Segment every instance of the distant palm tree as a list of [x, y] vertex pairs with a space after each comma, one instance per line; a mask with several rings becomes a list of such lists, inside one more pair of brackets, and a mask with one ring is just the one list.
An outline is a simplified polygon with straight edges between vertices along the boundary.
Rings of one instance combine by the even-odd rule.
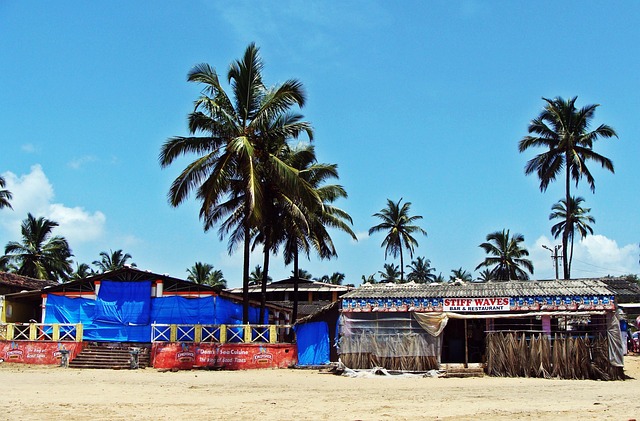
[[188, 277], [187, 275], [187, 280], [199, 284], [208, 285], [220, 289], [224, 289], [228, 286], [221, 270], [214, 270], [214, 266], [208, 263], [196, 262], [191, 268], [187, 269]]
[[[249, 281], [250, 285], [258, 285], [262, 283], [263, 277], [263, 271], [261, 265], [256, 265], [254, 269], [250, 274], [250, 276]], [[272, 279], [269, 275], [267, 278], [270, 283]]]
[[412, 281], [418, 283], [427, 283], [434, 282], [436, 278], [435, 273], [436, 269], [430, 266], [430, 260], [423, 257], [417, 257], [416, 260], [412, 261], [410, 265], [406, 265], [410, 270], [407, 277], [407, 281]]
[[52, 230], [60, 224], [42, 217], [36, 219], [30, 212], [27, 218], [21, 223], [22, 243], [12, 241], [6, 244], [4, 260], [9, 264], [15, 264], [18, 268], [16, 273], [37, 279], [43, 279], [63, 281], [69, 280], [72, 271], [71, 264], [72, 253], [67, 240], [60, 236], [52, 236]]
[[320, 279], [320, 281], [326, 283], [336, 285], [341, 285], [345, 278], [345, 274], [338, 272], [334, 272], [331, 276], [327, 275], [323, 275]]
[[440, 273], [435, 277], [434, 282], [441, 283], [447, 282], [447, 279]]
[[[552, 100], [543, 98], [547, 104], [539, 116], [532, 120], [528, 128], [528, 132], [534, 135], [526, 136], [519, 142], [519, 151], [523, 152], [529, 148], [540, 147], [549, 149], [526, 162], [525, 171], [526, 175], [536, 172], [540, 180], [540, 190], [545, 191], [550, 183], [564, 171], [565, 199], [567, 203], [571, 201], [571, 180], [577, 184], [584, 175], [592, 191], [595, 191], [595, 180], [587, 166], [587, 161], [593, 161], [613, 173], [614, 168], [611, 160], [593, 151], [593, 143], [600, 138], [608, 138], [617, 137], [615, 130], [610, 126], [602, 124], [594, 130], [588, 130], [598, 105], [587, 105], [579, 110], [575, 108], [576, 96], [567, 100], [558, 97]], [[571, 225], [567, 219], [562, 238], [563, 251], [568, 249]], [[563, 256], [564, 279], [570, 279], [570, 268], [566, 251]]]
[[529, 276], [524, 269], [533, 274], [534, 269], [531, 261], [522, 257], [528, 256], [530, 252], [521, 246], [524, 241], [524, 235], [515, 233], [511, 238], [510, 230], [498, 231], [488, 234], [486, 238], [487, 242], [480, 244], [480, 246], [489, 256], [481, 263], [476, 268], [486, 267], [491, 268], [491, 274], [497, 280], [503, 281], [514, 280], [528, 280]]
[[480, 273], [477, 279], [480, 282], [487, 282], [495, 280], [495, 278], [492, 273], [490, 269], [485, 269], [480, 272]]
[[[10, 202], [12, 198], [12, 194], [9, 190], [5, 190], [4, 189], [0, 190], [0, 209], [7, 207], [12, 209]], [[4, 178], [0, 176], [0, 188], [4, 188], [5, 186], [5, 180]]]
[[124, 268], [126, 264], [133, 267], [137, 267], [135, 263], [126, 263], [133, 257], [128, 253], [123, 253], [123, 249], [119, 249], [115, 251], [110, 250], [107, 252], [103, 251], [99, 254], [102, 259], [91, 262], [97, 269], [99, 273], [103, 273]]
[[365, 283], [376, 284], [377, 282], [377, 280], [375, 278], [375, 274], [372, 274], [368, 276], [362, 275], [361, 277], [363, 285]]
[[452, 275], [450, 275], [449, 281], [453, 282], [459, 280], [466, 282], [471, 282], [472, 280], [472, 275], [461, 267], [457, 269], [451, 271]]
[[557, 219], [561, 221], [552, 226], [551, 231], [552, 235], [557, 238], [565, 233], [567, 224], [569, 224], [568, 233], [569, 231], [570, 249], [568, 262], [569, 268], [569, 274], [571, 269], [574, 247], [574, 242], [575, 232], [577, 231], [583, 240], [589, 234], [593, 234], [593, 230], [589, 223], [594, 224], [596, 219], [588, 213], [592, 210], [581, 206], [585, 199], [581, 197], [571, 197], [568, 203], [564, 198], [552, 206], [552, 212], [549, 217], [550, 220]]
[[[298, 270], [298, 275], [299, 279], [311, 280], [313, 279], [313, 275], [308, 271], [304, 269], [300, 268]], [[292, 273], [293, 274], [294, 274], [293, 270]]]
[[397, 283], [399, 281], [400, 273], [399, 266], [392, 263], [388, 264], [384, 264], [384, 270], [378, 272], [381, 278], [381, 282]]
[[401, 206], [402, 198], [396, 203], [387, 198], [387, 207], [372, 215], [382, 220], [381, 223], [369, 229], [369, 235], [381, 231], [388, 232], [381, 245], [385, 248], [385, 260], [389, 253], [394, 257], [400, 256], [400, 282], [404, 282], [404, 272], [403, 247], [408, 250], [412, 259], [414, 249], [418, 244], [416, 240], [412, 235], [416, 233], [420, 233], [426, 236], [427, 232], [419, 226], [413, 224], [422, 218], [422, 216], [410, 216], [409, 212], [410, 210], [411, 202], [407, 202]]
[[86, 278], [95, 274], [95, 272], [91, 269], [89, 265], [85, 263], [79, 263], [81, 264], [77, 264], [76, 270], [72, 273], [71, 278], [74, 280], [78, 280]]

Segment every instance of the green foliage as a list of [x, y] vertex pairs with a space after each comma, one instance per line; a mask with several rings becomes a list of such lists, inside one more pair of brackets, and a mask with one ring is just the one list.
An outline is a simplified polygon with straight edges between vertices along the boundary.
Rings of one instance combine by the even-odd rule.
[[380, 275], [380, 282], [396, 283], [401, 282], [400, 275], [400, 271], [399, 266], [391, 263], [392, 264], [384, 264], [384, 270], [377, 273]]
[[[9, 190], [1, 189], [0, 190], [0, 209], [5, 208], [12, 208], [10, 201], [12, 198], [12, 194]], [[0, 188], [4, 188], [6, 183], [4, 178], [0, 176]]]
[[187, 280], [199, 284], [209, 285], [220, 290], [227, 288], [227, 282], [224, 278], [223, 274], [221, 270], [215, 270], [213, 265], [201, 262], [196, 262], [192, 267], [187, 269], [188, 277], [187, 275]]
[[451, 282], [460, 281], [467, 282], [471, 282], [473, 278], [472, 279], [472, 275], [461, 267], [459, 269], [455, 269], [451, 271], [452, 275], [451, 273], [449, 280]]
[[529, 256], [529, 252], [520, 245], [524, 242], [524, 236], [521, 234], [510, 235], [510, 231], [503, 229], [502, 231], [498, 231], [488, 234], [486, 238], [487, 242], [480, 244], [480, 246], [489, 256], [481, 263], [476, 268], [486, 267], [491, 268], [491, 275], [497, 280], [505, 281], [510, 280], [528, 280], [529, 276], [524, 269], [533, 274], [533, 265], [531, 261], [523, 257]]
[[120, 269], [124, 268], [127, 265], [134, 267], [136, 267], [136, 263], [126, 263], [133, 257], [128, 253], [123, 253], [123, 249], [119, 249], [114, 251], [109, 249], [109, 252], [103, 251], [99, 254], [101, 260], [96, 260], [91, 263], [97, 268], [99, 273], [103, 273]]
[[407, 281], [412, 281], [418, 283], [430, 283], [435, 281], [436, 277], [435, 273], [436, 269], [430, 266], [430, 260], [423, 257], [417, 257], [416, 260], [412, 261], [410, 265], [406, 266], [410, 270], [407, 276]]

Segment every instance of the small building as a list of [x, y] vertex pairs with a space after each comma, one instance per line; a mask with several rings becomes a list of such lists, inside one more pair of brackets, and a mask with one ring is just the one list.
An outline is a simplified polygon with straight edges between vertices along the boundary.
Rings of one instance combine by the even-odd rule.
[[614, 294], [603, 281], [595, 279], [561, 281], [520, 281], [477, 283], [417, 284], [366, 284], [342, 296], [339, 357], [347, 367], [358, 369], [381, 367], [394, 370], [419, 371], [438, 369], [449, 364], [481, 364], [489, 375], [574, 378], [622, 379], [623, 356]]
[[[324, 307], [336, 301], [345, 294], [355, 289], [354, 287], [350, 286], [337, 285], [305, 279], [298, 280], [298, 320], [305, 317], [313, 314]], [[293, 307], [295, 288], [293, 277], [268, 283], [266, 290], [266, 302], [289, 308]], [[261, 284], [249, 285], [249, 297], [254, 300], [260, 301], [261, 297]], [[242, 294], [242, 288], [227, 289], [226, 291], [235, 294]]]
[[5, 303], [5, 295], [9, 294], [32, 291], [39, 291], [44, 288], [59, 284], [55, 281], [35, 279], [12, 273], [0, 272], [0, 322], [9, 322], [19, 320], [40, 320], [41, 316], [40, 306], [34, 306], [30, 305], [24, 306], [19, 305], [7, 307]]

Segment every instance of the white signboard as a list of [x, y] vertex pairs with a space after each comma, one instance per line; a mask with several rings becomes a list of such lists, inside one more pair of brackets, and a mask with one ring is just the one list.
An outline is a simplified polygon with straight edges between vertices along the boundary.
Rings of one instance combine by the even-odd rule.
[[502, 297], [498, 298], [443, 298], [443, 311], [481, 312], [490, 311], [509, 311], [510, 309], [509, 298]]

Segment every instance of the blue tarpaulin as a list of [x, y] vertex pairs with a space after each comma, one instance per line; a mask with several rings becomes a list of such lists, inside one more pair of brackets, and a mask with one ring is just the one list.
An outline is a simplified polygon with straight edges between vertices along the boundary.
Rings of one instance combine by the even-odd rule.
[[294, 326], [298, 351], [298, 365], [321, 365], [330, 363], [329, 332], [327, 322], [311, 322]]
[[[127, 282], [117, 282], [104, 280], [101, 284], [97, 299], [73, 298], [48, 294], [45, 315], [45, 323], [83, 323], [84, 332], [83, 337], [88, 340], [119, 342], [151, 342], [151, 323], [187, 325], [205, 324], [242, 324], [242, 304], [217, 296], [190, 298], [174, 296], [151, 298], [151, 281]], [[250, 323], [257, 324], [259, 317], [259, 308], [250, 307], [249, 312]], [[262, 323], [268, 323], [268, 313]]]

